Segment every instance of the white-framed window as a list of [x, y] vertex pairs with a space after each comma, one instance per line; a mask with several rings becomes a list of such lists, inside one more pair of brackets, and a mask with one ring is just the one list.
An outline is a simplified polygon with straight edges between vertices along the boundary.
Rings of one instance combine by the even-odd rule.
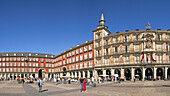
[[5, 59], [4, 57], [2, 61], [5, 61]]
[[29, 72], [31, 72], [31, 68], [29, 68]]
[[84, 51], [87, 51], [87, 46], [84, 46]]
[[14, 61], [16, 61], [16, 57], [14, 57]]
[[80, 68], [83, 68], [83, 63], [80, 63]]
[[41, 62], [43, 62], [43, 58], [41, 58]]
[[75, 57], [73, 57], [73, 62], [75, 62]]
[[83, 47], [80, 48], [80, 53], [83, 52]]
[[0, 66], [3, 66], [1, 64], [0, 62]]
[[72, 55], [76, 54], [75, 53], [75, 51], [72, 51]]
[[87, 53], [84, 54], [84, 59], [87, 59]]
[[18, 56], [17, 61], [20, 61], [20, 57], [19, 58]]
[[10, 72], [12, 72], [12, 68], [10, 68]]
[[63, 64], [65, 64], [65, 60], [63, 60]]
[[63, 55], [63, 60], [65, 57], [65, 55]]
[[67, 53], [67, 57], [69, 57], [69, 53]]
[[34, 59], [33, 57], [33, 61], [36, 61], [35, 57]]
[[49, 72], [51, 72], [51, 69], [49, 69]]
[[89, 58], [92, 58], [92, 52], [89, 53]]
[[70, 64], [71, 62], [71, 57], [70, 59]]
[[6, 68], [6, 72], [9, 72], [9, 70], [10, 69]]
[[69, 59], [67, 59], [67, 63], [69, 63]]
[[34, 68], [35, 67], [35, 63], [33, 63]]
[[31, 63], [29, 63], [29, 66], [31, 66]]
[[83, 60], [83, 55], [80, 55], [80, 60]]
[[69, 65], [69, 70], [71, 70], [71, 65]]
[[14, 72], [16, 72], [16, 68], [14, 68]]
[[46, 67], [48, 67], [48, 64], [46, 64]]
[[25, 58], [21, 57], [21, 61], [24, 61], [24, 59]]
[[17, 66], [20, 66], [20, 63], [17, 63]]
[[78, 62], [76, 65], [76, 69], [78, 69]]
[[1, 57], [0, 60], [1, 62]]
[[5, 72], [5, 68], [3, 68], [3, 72]]
[[78, 54], [79, 53], [77, 48], [76, 50], [76, 54]]
[[52, 64], [52, 67], [54, 67], [54, 64]]
[[6, 66], [9, 66], [9, 63], [6, 63]]
[[12, 61], [12, 57], [10, 57], [10, 61]]
[[89, 67], [92, 67], [92, 61], [89, 61]]
[[5, 63], [3, 63], [3, 66], [5, 66]]
[[54, 69], [52, 69], [52, 72], [54, 72]]
[[76, 56], [76, 61], [78, 61], [78, 56]]
[[24, 72], [24, 68], [22, 68], [21, 71]]
[[38, 58], [36, 58], [36, 61], [38, 61]]
[[38, 67], [38, 63], [36, 63], [36, 67]]
[[12, 63], [10, 63], [10, 66], [12, 66]]
[[1, 73], [1, 69], [0, 67], [0, 71]]
[[20, 68], [18, 68], [18, 72], [20, 72]]
[[84, 62], [84, 68], [87, 68], [87, 62]]
[[69, 56], [71, 56], [71, 52], [69, 52]]
[[25, 68], [25, 72], [29, 71], [27, 70], [29, 69]]
[[41, 67], [43, 67], [43, 63], [41, 63]]
[[73, 65], [73, 71], [75, 69], [75, 65]]
[[33, 72], [35, 72], [35, 68], [33, 68]]
[[28, 63], [25, 63], [25, 65], [26, 67]]
[[9, 61], [9, 58], [7, 56], [6, 61]]

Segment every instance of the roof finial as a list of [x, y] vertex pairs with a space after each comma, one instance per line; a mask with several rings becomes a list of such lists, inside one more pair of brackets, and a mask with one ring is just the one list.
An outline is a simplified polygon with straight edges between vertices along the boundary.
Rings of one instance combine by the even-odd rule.
[[100, 22], [100, 25], [104, 26], [105, 24], [104, 16], [103, 15], [103, 8], [102, 11], [101, 18], [99, 22]]

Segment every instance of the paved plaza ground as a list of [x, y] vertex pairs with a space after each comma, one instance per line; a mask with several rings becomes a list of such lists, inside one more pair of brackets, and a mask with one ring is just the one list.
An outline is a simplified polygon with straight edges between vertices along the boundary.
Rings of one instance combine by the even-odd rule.
[[135, 82], [127, 81], [119, 83], [107, 82], [99, 84], [97, 84], [97, 87], [95, 87], [87, 86], [87, 92], [80, 92], [80, 88], [79, 84], [75, 83], [69, 84], [64, 84], [56, 85], [52, 82], [44, 83], [43, 88], [43, 92], [41, 93], [38, 92], [38, 89], [37, 82], [33, 83], [35, 84], [19, 84], [15, 81], [0, 81], [0, 96], [170, 96], [170, 81], [139, 81]]

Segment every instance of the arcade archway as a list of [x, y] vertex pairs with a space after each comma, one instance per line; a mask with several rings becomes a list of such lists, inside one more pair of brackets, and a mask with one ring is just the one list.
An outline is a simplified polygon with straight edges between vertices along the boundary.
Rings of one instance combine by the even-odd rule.
[[38, 77], [41, 78], [45, 78], [45, 70], [43, 69], [39, 69], [38, 73]]
[[151, 80], [153, 77], [153, 72], [151, 68], [147, 68], [145, 71], [145, 75], [147, 79], [147, 80]]
[[121, 73], [120, 75], [120, 70], [119, 69], [115, 69], [115, 74], [118, 74], [120, 78]]
[[157, 68], [157, 75], [158, 79], [157, 77], [158, 80], [163, 80], [163, 69], [161, 68]]
[[137, 68], [135, 71], [135, 77], [139, 79], [140, 80], [142, 80], [142, 72], [140, 68]]
[[126, 80], [131, 80], [131, 73], [130, 69], [125, 69], [124, 73], [125, 75]]

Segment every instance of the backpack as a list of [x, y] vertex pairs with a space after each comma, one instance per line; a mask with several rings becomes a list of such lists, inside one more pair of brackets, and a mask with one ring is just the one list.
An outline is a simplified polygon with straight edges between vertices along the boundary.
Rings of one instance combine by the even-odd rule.
[[38, 82], [38, 86], [40, 86], [40, 82]]

